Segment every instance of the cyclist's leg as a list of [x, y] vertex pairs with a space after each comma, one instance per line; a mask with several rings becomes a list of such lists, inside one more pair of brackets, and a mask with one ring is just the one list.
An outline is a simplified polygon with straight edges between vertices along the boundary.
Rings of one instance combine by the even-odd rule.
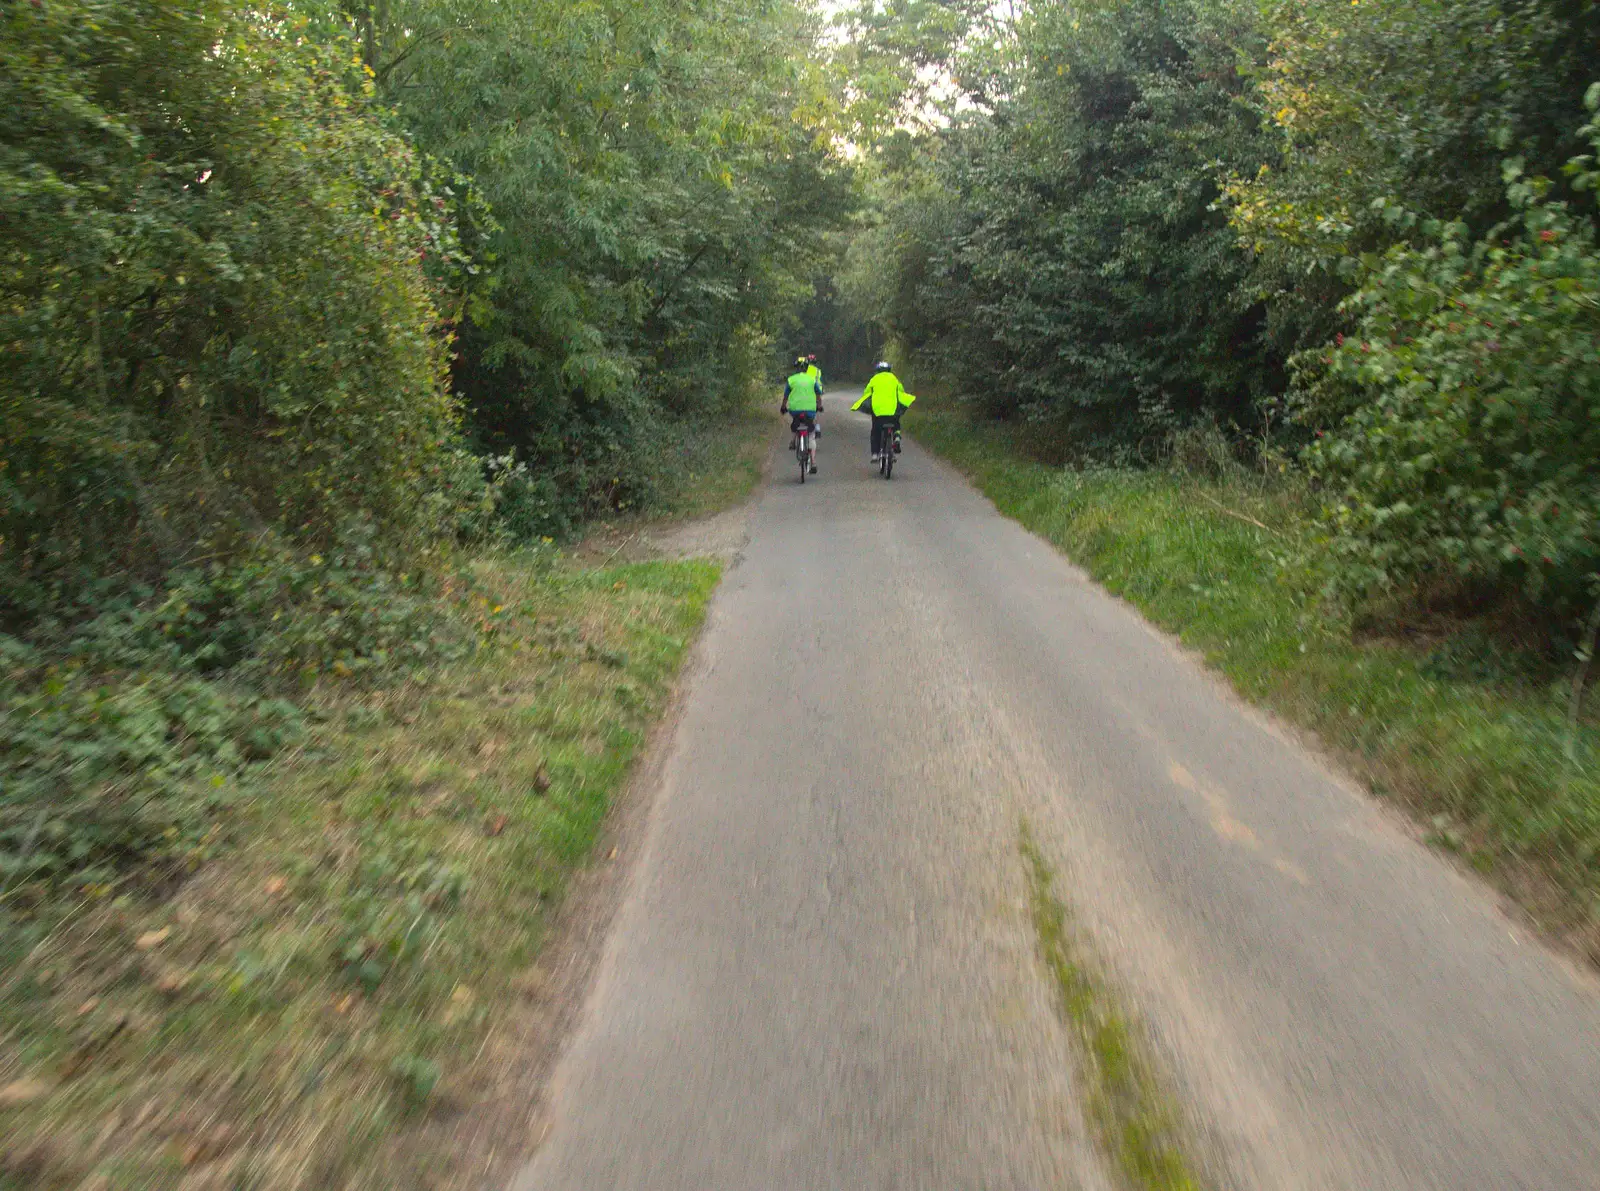
[[872, 417], [869, 453], [874, 459], [878, 456], [881, 449], [883, 433], [883, 419], [874, 413]]

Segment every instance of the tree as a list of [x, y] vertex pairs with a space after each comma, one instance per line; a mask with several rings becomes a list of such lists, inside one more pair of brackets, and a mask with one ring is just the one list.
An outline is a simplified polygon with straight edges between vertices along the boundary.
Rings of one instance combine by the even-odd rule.
[[365, 519], [388, 545], [427, 542], [443, 516], [436, 502], [458, 421], [443, 380], [448, 339], [438, 329], [443, 282], [459, 261], [455, 237], [412, 145], [385, 124], [348, 41], [318, 39], [303, 17], [268, 9], [237, 10], [220, 0], [63, 0], [6, 8], [0, 49], [0, 339], [11, 362], [0, 379], [0, 527], [7, 564], [0, 599], [13, 625], [52, 609], [52, 600], [110, 573], [154, 578], [196, 557], [234, 557], [269, 535], [326, 543], [351, 519]]
[[1349, 289], [1340, 272], [1354, 256], [1396, 243], [1396, 229], [1377, 214], [1381, 200], [1395, 200], [1436, 219], [1460, 219], [1479, 235], [1510, 213], [1499, 178], [1499, 160], [1513, 152], [1550, 177], [1583, 146], [1572, 137], [1571, 113], [1579, 109], [1600, 51], [1600, 8], [1566, 0], [1343, 0], [1266, 6], [1269, 43], [1256, 61], [1254, 102], [1276, 133], [1277, 150], [1262, 171], [1237, 173], [1227, 189], [1233, 223], [1256, 262], [1251, 288], [1272, 306], [1275, 338], [1289, 350], [1327, 340], [1338, 327], [1334, 309]]
[[823, 232], [844, 225], [854, 198], [848, 172], [832, 152], [826, 117], [831, 99], [810, 54], [815, 30], [800, 7], [752, 0], [627, 4], [538, 0], [389, 1], [355, 6], [374, 71], [422, 144], [473, 180], [499, 225], [482, 243], [493, 277], [471, 305], [453, 374], [479, 445], [520, 455], [547, 484], [553, 528], [595, 508], [650, 499], [646, 428], [662, 416], [717, 416], [749, 389], [754, 354], [743, 346], [771, 338], [809, 295], [809, 279], [821, 260]]
[[1017, 26], [1022, 48], [1011, 94], [927, 137], [927, 153], [904, 174], [889, 181], [885, 225], [856, 256], [861, 270], [852, 290], [876, 308], [891, 334], [952, 384], [980, 393], [998, 414], [1026, 416], [1100, 441], [1131, 441], [1202, 413], [1243, 420], [1276, 379], [1275, 362], [1259, 343], [1260, 307], [1229, 302], [1246, 269], [1222, 214], [1214, 210], [1220, 165], [1258, 162], [1265, 150], [1256, 119], [1238, 101], [1246, 85], [1234, 69], [1234, 43], [1249, 32], [1207, 5], [1138, 3], [1053, 5], [1030, 10]]

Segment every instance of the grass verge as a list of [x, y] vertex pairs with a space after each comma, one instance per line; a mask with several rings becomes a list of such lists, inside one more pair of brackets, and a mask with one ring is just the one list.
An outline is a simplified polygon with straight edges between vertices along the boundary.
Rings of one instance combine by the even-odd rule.
[[1291, 487], [1242, 474], [1211, 479], [1161, 470], [1081, 471], [1048, 467], [1026, 460], [1007, 430], [973, 424], [961, 412], [931, 409], [918, 419], [916, 436], [965, 472], [1002, 512], [1057, 545], [1102, 584], [1204, 655], [1242, 695], [1315, 732], [1358, 776], [1414, 813], [1434, 842], [1495, 879], [1546, 928], [1600, 964], [1600, 723], [1588, 713], [1568, 732], [1568, 676], [1528, 666], [1493, 632], [1472, 624], [1363, 637], [1322, 602], [1317, 540], [1308, 498]]
[[1076, 1044], [1085, 1079], [1089, 1123], [1125, 1184], [1140, 1191], [1196, 1191], [1204, 1185], [1183, 1152], [1180, 1118], [1156, 1074], [1157, 1069], [1127, 1013], [1119, 1007], [1115, 993], [1079, 940], [1065, 905], [1055, 896], [1053, 874], [1024, 823], [1020, 846], [1029, 877], [1031, 912], [1041, 956], [1058, 990], [1060, 1011]]
[[678, 519], [705, 517], [744, 501], [759, 480], [766, 452], [774, 433], [775, 418], [772, 405], [765, 401], [733, 409], [725, 419], [686, 422], [669, 433], [662, 444], [663, 506], [652, 512]]
[[768, 446], [772, 438], [774, 418], [767, 403], [745, 407], [725, 421], [704, 429], [684, 450], [683, 486], [674, 497], [671, 506], [676, 515], [689, 518], [709, 515], [742, 502], [759, 482]]
[[309, 740], [271, 765], [249, 802], [237, 808], [214, 855], [175, 889], [85, 897], [47, 927], [0, 942], [0, 1188], [243, 1188], [255, 1191], [436, 1188], [437, 1173], [388, 1143], [410, 1123], [468, 1107], [474, 1058], [540, 946], [569, 874], [589, 856], [610, 802], [649, 726], [661, 712], [720, 573], [714, 562], [651, 562], [603, 568], [539, 567], [516, 555], [478, 561], [474, 579], [494, 608], [495, 647], [428, 675], [313, 693]]

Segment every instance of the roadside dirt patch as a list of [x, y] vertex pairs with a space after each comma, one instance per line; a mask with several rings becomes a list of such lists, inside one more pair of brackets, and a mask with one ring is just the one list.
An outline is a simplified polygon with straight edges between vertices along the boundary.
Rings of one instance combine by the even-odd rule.
[[585, 562], [633, 562], [667, 558], [707, 557], [730, 563], [737, 560], [748, 539], [748, 527], [752, 505], [746, 504], [708, 517], [686, 522], [668, 521], [643, 523], [636, 526], [611, 525], [596, 531], [575, 548], [574, 554]]
[[[701, 557], [717, 559], [727, 565], [737, 562], [748, 540], [750, 523], [757, 497], [753, 495], [734, 506], [708, 516], [686, 520], [675, 518], [612, 522], [598, 526], [572, 549], [574, 556], [585, 563], [607, 565], [612, 563]], [[784, 440], [781, 428], [770, 438], [769, 447], [763, 456], [757, 489], [770, 478], [776, 451]]]

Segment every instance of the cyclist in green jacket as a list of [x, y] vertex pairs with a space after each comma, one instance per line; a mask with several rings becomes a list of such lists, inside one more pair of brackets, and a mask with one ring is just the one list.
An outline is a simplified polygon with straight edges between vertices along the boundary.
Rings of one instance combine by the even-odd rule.
[[878, 462], [884, 450], [900, 451], [899, 431], [901, 413], [917, 399], [906, 390], [887, 362], [879, 362], [860, 399], [852, 406], [852, 410], [859, 410], [868, 403], [872, 418], [870, 449], [870, 462]]
[[[786, 379], [783, 401], [780, 406], [780, 412], [791, 416], [791, 430], [797, 430], [802, 421], [809, 422], [814, 431], [817, 421], [817, 415], [823, 410], [822, 401], [823, 388], [819, 380], [812, 377], [806, 370], [808, 362], [804, 356], [796, 360], [797, 371]], [[816, 474], [815, 436], [813, 436], [813, 452], [810, 473]]]
[[825, 385], [820, 367], [818, 366], [816, 354], [809, 354], [806, 358], [807, 365], [806, 372], [825, 390]]

